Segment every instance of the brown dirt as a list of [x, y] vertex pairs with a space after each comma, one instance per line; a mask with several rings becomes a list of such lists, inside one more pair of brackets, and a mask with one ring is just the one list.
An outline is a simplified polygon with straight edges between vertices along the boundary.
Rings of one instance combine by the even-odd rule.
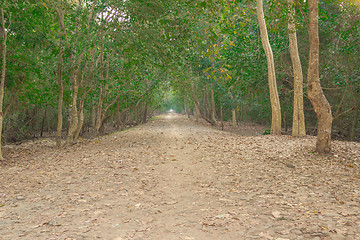
[[333, 155], [320, 156], [313, 152], [316, 138], [310, 137], [297, 139], [289, 136], [242, 136], [217, 130], [194, 122], [176, 114], [169, 114], [129, 130], [90, 140], [82, 140], [73, 146], [58, 150], [50, 140], [28, 142], [24, 144], [4, 147], [10, 161], [2, 164], [0, 171], [0, 239], [180, 239], [278, 239], [360, 239], [360, 143], [333, 141]]

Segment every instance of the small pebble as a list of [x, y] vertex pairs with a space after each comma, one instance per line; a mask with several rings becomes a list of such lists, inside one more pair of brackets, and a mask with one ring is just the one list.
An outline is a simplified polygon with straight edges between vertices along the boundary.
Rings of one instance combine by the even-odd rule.
[[24, 200], [26, 198], [23, 196], [17, 196], [16, 199], [19, 200]]
[[61, 224], [55, 220], [53, 219], [51, 220], [47, 223], [51, 226], [61, 226]]
[[289, 163], [287, 163], [286, 166], [290, 168], [295, 168], [295, 166]]
[[272, 214], [274, 218], [280, 218], [281, 217], [281, 213], [278, 211], [273, 211]]

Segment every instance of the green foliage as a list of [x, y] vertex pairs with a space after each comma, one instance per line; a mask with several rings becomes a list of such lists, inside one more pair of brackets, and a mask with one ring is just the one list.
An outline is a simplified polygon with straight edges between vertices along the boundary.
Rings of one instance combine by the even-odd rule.
[[[152, 1], [134, 0], [123, 1], [111, 0], [98, 1], [96, 7], [91, 0], [78, 6], [72, 1], [42, 0], [13, 0], [0, 3], [4, 9], [8, 33], [8, 48], [5, 103], [5, 140], [19, 140], [25, 137], [39, 135], [42, 127], [44, 131], [54, 131], [56, 127], [56, 111], [59, 92], [57, 74], [59, 51], [63, 52], [62, 81], [64, 88], [64, 127], [67, 123], [74, 93], [72, 77], [77, 66], [80, 83], [78, 105], [84, 97], [85, 125], [91, 125], [94, 104], [98, 106], [102, 89], [104, 96], [104, 107], [110, 106], [105, 116], [109, 122], [116, 122], [120, 111], [124, 120], [135, 121], [143, 112], [143, 106], [148, 106], [150, 114], [156, 108], [165, 111], [172, 109], [182, 113], [185, 102], [194, 111], [194, 97], [199, 100], [202, 110], [206, 110], [204, 92], [214, 89], [217, 114], [223, 109], [225, 120], [230, 118], [232, 109], [236, 109], [241, 120], [269, 124], [271, 116], [265, 55], [261, 45], [255, 7], [253, 1], [210, 1], [156, 0]], [[360, 43], [360, 17], [358, 5], [350, 1], [328, 0], [320, 2], [320, 12], [321, 80], [334, 111], [343, 120], [335, 123], [335, 129], [344, 131], [348, 136], [355, 114], [355, 109], [359, 108], [360, 76], [358, 56]], [[268, 1], [265, 5], [270, 40], [274, 53], [281, 104], [288, 117], [286, 121], [291, 125], [293, 81], [287, 34], [288, 1]], [[296, 22], [298, 29], [299, 49], [306, 78], [308, 52], [307, 19], [302, 18], [308, 14], [307, 2], [300, 1], [296, 7]], [[311, 129], [316, 121], [309, 101], [305, 98], [306, 117]], [[48, 109], [44, 128], [44, 109]], [[342, 121], [350, 127], [341, 129]], [[63, 27], [59, 17], [63, 14]], [[354, 108], [347, 114], [340, 114]], [[110, 105], [117, 98], [116, 104]]]
[[178, 113], [181, 113], [183, 108], [183, 101], [182, 97], [179, 93], [179, 92], [172, 90], [169, 91], [165, 93], [163, 103], [162, 102], [160, 109], [159, 107], [159, 111], [165, 113], [170, 111], [171, 110]]
[[271, 129], [265, 129], [263, 135], [270, 135], [271, 131]]

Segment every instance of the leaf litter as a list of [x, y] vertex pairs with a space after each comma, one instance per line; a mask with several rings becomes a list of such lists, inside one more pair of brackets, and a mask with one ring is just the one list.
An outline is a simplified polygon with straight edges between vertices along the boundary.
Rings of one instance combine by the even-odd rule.
[[0, 239], [220, 239], [360, 239], [360, 143], [333, 141], [333, 154], [323, 156], [314, 153], [316, 137], [293, 138], [289, 136], [262, 136], [263, 129], [258, 126], [243, 123], [238, 127], [238, 131], [226, 132], [215, 129], [202, 122], [198, 124], [178, 114], [168, 114], [128, 131], [119, 132], [93, 140], [80, 139], [75, 145], [62, 149], [56, 149], [54, 141], [48, 139], [4, 147], [9, 160], [1, 163], [0, 182]]

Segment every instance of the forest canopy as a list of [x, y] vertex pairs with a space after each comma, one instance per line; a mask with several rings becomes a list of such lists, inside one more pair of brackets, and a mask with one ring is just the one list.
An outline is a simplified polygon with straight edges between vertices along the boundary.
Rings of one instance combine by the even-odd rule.
[[[157, 111], [166, 111], [171, 108], [205, 120], [214, 125], [220, 120], [231, 120], [234, 125], [239, 121], [253, 121], [274, 127], [273, 97], [268, 80], [269, 70], [274, 72], [278, 102], [278, 121], [280, 132], [287, 132], [295, 125], [294, 111], [304, 116], [304, 134], [315, 134], [321, 130], [308, 87], [311, 74], [318, 69], [318, 79], [329, 105], [333, 137], [355, 141], [360, 139], [359, 113], [360, 109], [360, 1], [326, 0], [322, 1], [257, 1], [223, 0], [218, 1], [154, 0], [13, 0], [0, 2], [1, 14], [0, 34], [1, 48], [1, 112], [2, 142], [12, 142], [56, 132], [58, 146], [66, 138], [67, 144], [86, 134], [98, 135], [108, 126], [118, 129], [144, 122]], [[318, 5], [318, 65], [310, 66], [312, 37], [312, 13], [309, 4]], [[295, 34], [302, 85], [294, 85], [295, 67], [289, 48], [291, 34]], [[269, 67], [269, 61], [258, 19], [260, 2], [263, 4], [264, 22], [268, 40], [273, 57], [273, 71]], [[299, 98], [303, 104], [297, 108]]]

